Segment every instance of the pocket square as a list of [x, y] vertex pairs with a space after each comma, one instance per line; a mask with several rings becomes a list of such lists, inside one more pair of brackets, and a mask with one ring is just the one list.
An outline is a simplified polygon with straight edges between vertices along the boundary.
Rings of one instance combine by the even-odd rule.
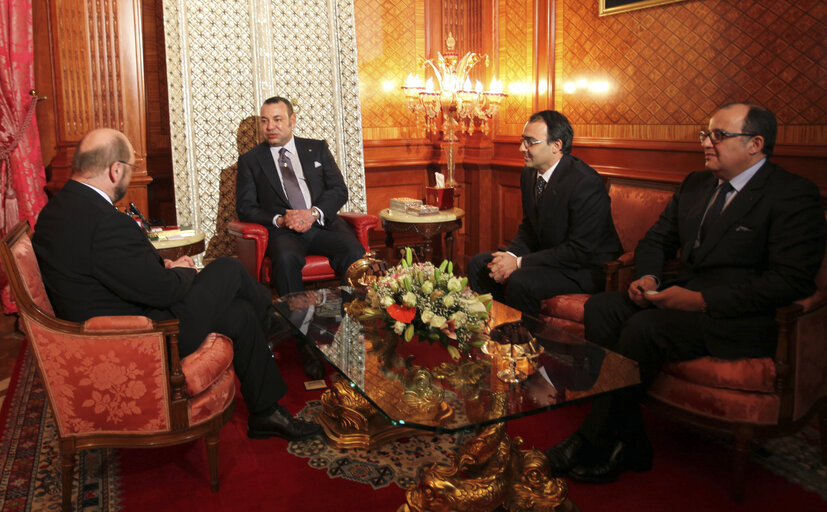
[[314, 161], [314, 167], [322, 167], [322, 164], [320, 162], [316, 161]]
[[737, 226], [735, 231], [738, 232], [751, 232], [752, 230], [746, 226], [742, 225], [738, 225], [740, 226]]

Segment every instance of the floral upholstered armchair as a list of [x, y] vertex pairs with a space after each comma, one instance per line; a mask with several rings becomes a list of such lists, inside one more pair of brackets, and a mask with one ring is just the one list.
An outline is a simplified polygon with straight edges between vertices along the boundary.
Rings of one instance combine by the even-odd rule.
[[33, 353], [58, 430], [62, 465], [63, 511], [72, 510], [72, 488], [76, 451], [91, 448], [128, 448], [169, 446], [205, 437], [212, 490], [218, 491], [218, 452], [219, 430], [232, 416], [235, 404], [235, 376], [232, 364], [233, 351], [231, 340], [221, 334], [210, 333], [196, 352], [180, 360], [177, 345], [178, 320], [158, 322], [139, 316], [113, 316], [92, 318], [81, 324], [57, 319], [47, 296], [31, 241], [31, 230], [25, 220], [11, 230], [0, 243], [0, 255], [19, 311], [19, 324]]

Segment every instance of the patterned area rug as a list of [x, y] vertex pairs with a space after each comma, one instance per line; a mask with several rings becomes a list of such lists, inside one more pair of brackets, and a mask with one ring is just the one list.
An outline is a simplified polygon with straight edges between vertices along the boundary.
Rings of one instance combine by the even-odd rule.
[[[62, 499], [59, 447], [56, 426], [40, 379], [35, 369], [31, 351], [25, 349], [23, 355], [13, 394], [7, 396], [8, 410], [0, 437], [0, 510], [31, 511], [60, 511]], [[120, 511], [119, 459], [117, 450], [85, 450], [76, 459], [73, 493], [74, 511], [92, 512]]]
[[[384, 487], [392, 483], [406, 490], [414, 484], [420, 468], [431, 463], [448, 464], [450, 454], [456, 452], [469, 433], [454, 434], [428, 435], [411, 437], [385, 444], [373, 450], [354, 449], [346, 450], [338, 449], [321, 438], [289, 443], [288, 451], [294, 455], [309, 459], [308, 465], [313, 468], [326, 470], [329, 478], [344, 478], [370, 485], [374, 488]], [[321, 411], [321, 401], [309, 401], [298, 415], [312, 422]]]
[[[29, 351], [24, 349], [19, 369], [12, 377], [12, 385], [0, 419], [3, 430], [0, 434], [0, 511], [59, 511], [61, 502], [59, 450], [55, 425]], [[387, 444], [375, 450], [339, 450], [329, 445], [322, 439], [290, 443], [288, 449], [293, 455], [306, 459], [309, 467], [325, 471], [329, 478], [340, 478], [363, 483], [378, 489], [392, 484], [405, 489], [414, 482], [420, 467], [433, 462], [447, 463], [449, 454], [455, 452], [467, 434], [454, 435], [430, 435], [414, 437]], [[821, 464], [818, 432], [813, 426], [808, 426], [795, 435], [769, 441], [752, 455], [752, 461], [827, 500], [827, 467]], [[121, 456], [117, 450], [91, 450], [81, 452], [77, 461], [73, 489], [73, 510], [87, 512], [124, 510], [121, 487]], [[320, 402], [310, 401], [299, 414], [308, 420], [319, 414]]]

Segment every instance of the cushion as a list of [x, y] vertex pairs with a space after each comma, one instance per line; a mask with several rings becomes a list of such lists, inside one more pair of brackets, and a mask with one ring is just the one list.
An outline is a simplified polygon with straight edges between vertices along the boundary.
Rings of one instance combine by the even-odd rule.
[[565, 319], [583, 324], [584, 320], [584, 308], [585, 302], [592, 296], [589, 294], [565, 294], [541, 301], [541, 314], [548, 316]]
[[736, 360], [724, 360], [708, 356], [688, 361], [666, 363], [660, 372], [674, 376], [682, 380], [704, 386], [753, 392], [774, 393], [777, 375], [773, 358], [748, 358]]
[[780, 399], [777, 394], [748, 392], [705, 386], [683, 380], [665, 372], [661, 372], [653, 383], [648, 392], [650, 396], [659, 401], [681, 409], [690, 411], [702, 416], [730, 421], [770, 425], [777, 423], [780, 409]]
[[233, 349], [231, 340], [226, 336], [215, 333], [210, 333], [196, 351], [181, 360], [182, 370], [186, 380], [186, 391], [188, 396], [192, 397], [197, 395], [211, 386], [222, 377], [227, 371], [232, 369]]

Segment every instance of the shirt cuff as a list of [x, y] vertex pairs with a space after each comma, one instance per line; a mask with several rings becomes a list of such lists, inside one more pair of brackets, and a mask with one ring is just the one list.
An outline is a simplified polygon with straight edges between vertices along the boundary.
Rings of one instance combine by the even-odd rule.
[[277, 228], [279, 228], [278, 221], [278, 219], [283, 215], [281, 215], [278, 214], [273, 217], [272, 224]]
[[507, 253], [515, 257], [516, 259], [516, 264], [518, 269], [522, 268], [521, 267], [521, 262], [522, 256], [518, 257], [512, 252], [510, 251], [506, 251]]
[[319, 225], [324, 226], [324, 214], [322, 210], [320, 208], [313, 206], [312, 209], [319, 212], [319, 217], [316, 222], [320, 223], [319, 224]]

